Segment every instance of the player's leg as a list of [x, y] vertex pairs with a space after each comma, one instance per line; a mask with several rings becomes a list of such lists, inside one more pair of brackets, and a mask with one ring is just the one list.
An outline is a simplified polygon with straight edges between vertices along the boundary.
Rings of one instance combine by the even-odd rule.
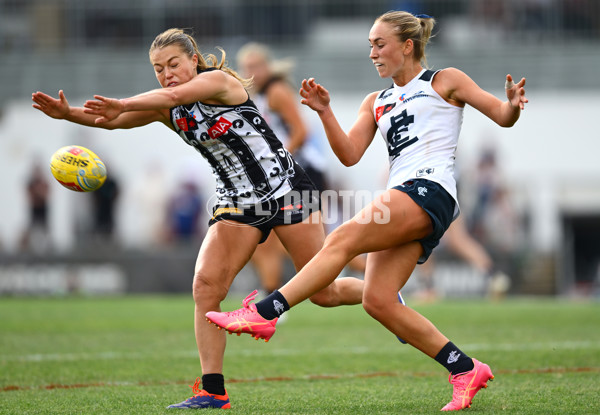
[[226, 342], [225, 331], [216, 330], [205, 322], [205, 314], [209, 311], [220, 311], [220, 302], [224, 300], [235, 277], [249, 260], [262, 235], [261, 231], [247, 225], [221, 221], [210, 226], [201, 246], [196, 263], [193, 285], [193, 296], [195, 303], [195, 317], [194, 321], [195, 333], [202, 371], [202, 380], [198, 379], [194, 387], [194, 396], [179, 404], [171, 405], [170, 408], [229, 407], [229, 401], [224, 388], [223, 371], [223, 362]]
[[331, 233], [326, 239], [323, 247], [304, 269], [279, 290], [291, 307], [311, 296], [331, 284], [350, 260], [360, 254], [367, 252], [374, 252], [423, 238], [431, 232], [431, 221], [427, 213], [406, 194], [396, 190], [392, 189], [385, 192], [364, 208], [353, 218], [343, 224]]
[[263, 243], [258, 245], [251, 259], [251, 262], [255, 269], [263, 289], [269, 294], [282, 286], [283, 263], [285, 256], [284, 249], [277, 235], [272, 232]]
[[411, 242], [403, 245], [376, 252], [370, 253], [365, 276], [365, 284], [363, 298], [363, 306], [368, 313], [393, 333], [429, 356], [434, 358], [444, 345], [448, 342], [447, 338], [436, 329], [434, 325], [421, 315], [398, 301], [397, 293], [405, 284], [411, 275], [423, 250], [420, 242]]
[[224, 300], [235, 277], [249, 260], [257, 245], [262, 235], [261, 231], [251, 226], [239, 224], [232, 226], [229, 222], [222, 221], [214, 224], [210, 227], [200, 249], [196, 263], [193, 285], [193, 295], [195, 303], [195, 323], [196, 337], [203, 373], [222, 373], [222, 365], [225, 346], [225, 335], [221, 332], [216, 333], [206, 322], [204, 316], [207, 311], [220, 311], [220, 303]]
[[458, 410], [469, 406], [476, 393], [482, 388], [487, 387], [487, 383], [493, 376], [489, 366], [469, 357], [451, 342], [426, 318], [414, 310], [399, 303], [397, 299], [397, 290], [402, 288], [412, 273], [416, 264], [423, 252], [420, 242], [412, 242], [401, 246], [369, 254], [363, 300], [363, 306], [370, 315], [395, 334], [445, 367], [450, 373], [449, 381], [453, 384], [453, 399], [442, 410]]
[[277, 318], [291, 307], [323, 290], [333, 282], [348, 262], [358, 254], [378, 251], [423, 238], [430, 234], [433, 228], [430, 216], [405, 193], [392, 189], [381, 195], [349, 221], [340, 226], [326, 238], [324, 246], [296, 276], [280, 289], [255, 304], [250, 303], [254, 294], [246, 298], [241, 309], [230, 312], [209, 312], [206, 316], [209, 321], [231, 332], [251, 334], [254, 338], [262, 338], [268, 341], [275, 331], [275, 325]]
[[[311, 214], [309, 218], [302, 222], [297, 224], [280, 226], [274, 229], [293, 260], [296, 270], [299, 271], [315, 256], [322, 247], [325, 239], [325, 232], [322, 223], [321, 212], [318, 211]], [[323, 307], [330, 307], [342, 305], [347, 305], [360, 304], [362, 297], [362, 290], [364, 282], [356, 278], [349, 277], [337, 279], [322, 290], [311, 297], [311, 301]]]

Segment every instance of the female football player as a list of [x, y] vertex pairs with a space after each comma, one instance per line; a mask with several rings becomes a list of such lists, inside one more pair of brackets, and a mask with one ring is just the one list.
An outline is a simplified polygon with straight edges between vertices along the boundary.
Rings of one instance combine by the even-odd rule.
[[[282, 145], [250, 99], [245, 88], [249, 83], [225, 64], [225, 51], [220, 61], [214, 55], [202, 56], [192, 36], [179, 29], [170, 29], [156, 36], [149, 50], [150, 60], [161, 88], [123, 99], [115, 99], [97, 96], [82, 107], [70, 107], [62, 90], [57, 99], [40, 92], [33, 93], [34, 107], [51, 117], [89, 126], [109, 129], [138, 127], [157, 121], [164, 123], [198, 151], [211, 164], [217, 184], [217, 201], [208, 231], [201, 245], [194, 272], [193, 295], [195, 302], [195, 332], [203, 376], [193, 386], [194, 396], [171, 408], [230, 408], [230, 401], [224, 386], [223, 363], [226, 339], [225, 332], [217, 332], [204, 321], [205, 312], [219, 310], [221, 301], [225, 298], [234, 278], [249, 260], [258, 244], [265, 240], [273, 229], [290, 255], [297, 269], [302, 268], [323, 245], [324, 230], [318, 201], [312, 193], [314, 187], [303, 170]], [[311, 298], [322, 307], [361, 303], [363, 280], [343, 277]]]
[[[367, 312], [393, 333], [447, 368], [454, 389], [453, 398], [442, 410], [458, 410], [469, 407], [474, 396], [493, 376], [489, 366], [469, 357], [446, 337], [426, 318], [398, 301], [397, 292], [405, 284], [416, 265], [425, 261], [459, 211], [453, 172], [455, 153], [464, 107], [468, 103], [502, 127], [510, 127], [517, 121], [526, 102], [523, 79], [515, 85], [510, 75], [506, 76], [506, 101], [502, 101], [483, 90], [466, 74], [455, 68], [432, 71], [427, 69], [424, 52], [434, 24], [434, 18], [395, 11], [386, 13], [376, 19], [369, 33], [370, 57], [380, 77], [393, 79], [393, 84], [389, 88], [369, 94], [361, 104], [357, 120], [347, 134], [342, 130], [331, 109], [329, 92], [313, 79], [302, 81], [302, 102], [318, 113], [334, 152], [343, 164], [350, 166], [359, 161], [379, 129], [387, 144], [390, 164], [388, 190], [326, 238], [324, 247], [291, 281], [258, 303], [250, 303], [254, 294], [247, 297], [241, 309], [227, 313], [210, 312], [206, 315], [210, 321], [233, 332], [249, 332], [256, 337], [270, 338], [276, 329], [274, 323], [280, 314], [331, 283], [348, 261], [360, 253], [369, 252], [362, 303]], [[234, 324], [236, 320], [246, 325]]]

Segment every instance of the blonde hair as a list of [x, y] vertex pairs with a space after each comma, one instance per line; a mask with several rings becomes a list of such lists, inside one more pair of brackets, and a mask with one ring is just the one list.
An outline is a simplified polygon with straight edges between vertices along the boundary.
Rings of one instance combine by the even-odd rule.
[[177, 45], [188, 57], [192, 58], [195, 53], [198, 57], [197, 71], [199, 72], [209, 68], [215, 68], [226, 72], [240, 81], [244, 87], [250, 86], [251, 81], [243, 78], [234, 70], [227, 66], [226, 55], [225, 51], [219, 47], [216, 48], [221, 52], [221, 61], [213, 54], [201, 54], [194, 38], [182, 29], [176, 28], [172, 28], [163, 32], [156, 36], [149, 49], [149, 56], [154, 50], [163, 48], [172, 45]]
[[295, 66], [295, 61], [291, 58], [287, 58], [274, 60], [272, 56], [270, 48], [264, 44], [255, 42], [249, 42], [240, 48], [236, 56], [238, 66], [240, 66], [242, 61], [250, 55], [257, 55], [266, 62], [270, 70], [273, 74], [275, 76], [291, 82], [291, 74]]
[[374, 23], [381, 22], [389, 24], [394, 28], [400, 41], [403, 42], [410, 39], [414, 42], [413, 52], [414, 58], [418, 60], [427, 68], [427, 61], [425, 53], [425, 48], [429, 40], [432, 36], [432, 31], [435, 24], [435, 19], [429, 16], [416, 16], [408, 12], [402, 11], [390, 11], [383, 14], [376, 19]]

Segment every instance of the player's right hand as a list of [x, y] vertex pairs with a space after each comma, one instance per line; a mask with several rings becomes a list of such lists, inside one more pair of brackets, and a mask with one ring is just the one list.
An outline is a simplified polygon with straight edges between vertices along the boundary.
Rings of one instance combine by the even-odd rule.
[[314, 77], [307, 80], [305, 78], [302, 82], [302, 87], [299, 92], [302, 97], [301, 103], [308, 106], [316, 112], [322, 112], [330, 105], [330, 96], [327, 90], [319, 84], [315, 82]]
[[32, 94], [33, 107], [41, 111], [52, 118], [59, 119], [63, 119], [70, 113], [70, 107], [62, 89], [59, 92], [59, 99], [54, 98], [42, 92], [38, 91]]

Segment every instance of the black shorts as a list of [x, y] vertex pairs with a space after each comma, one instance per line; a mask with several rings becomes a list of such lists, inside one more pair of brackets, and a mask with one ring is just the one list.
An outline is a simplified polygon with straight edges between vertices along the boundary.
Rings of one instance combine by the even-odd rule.
[[456, 202], [452, 197], [442, 186], [435, 182], [424, 179], [416, 179], [405, 182], [401, 185], [392, 188], [406, 193], [409, 196], [421, 207], [425, 210], [431, 219], [433, 227], [432, 233], [419, 241], [422, 246], [424, 251], [423, 255], [419, 258], [418, 263], [421, 264], [425, 262], [431, 254], [434, 248], [439, 244], [440, 240], [454, 219], [454, 211]]
[[313, 213], [321, 210], [321, 204], [319, 194], [309, 177], [303, 171], [302, 176], [290, 192], [275, 200], [271, 200], [255, 205], [240, 205], [224, 204], [213, 206], [213, 214], [209, 222], [209, 226], [221, 221], [225, 221], [232, 226], [243, 224], [255, 227], [263, 233], [260, 243], [265, 241], [274, 227], [299, 223], [303, 221]]
[[315, 186], [316, 189], [321, 193], [325, 191], [327, 186], [326, 183], [325, 174], [321, 171], [311, 166], [305, 166], [304, 169], [306, 173]]

